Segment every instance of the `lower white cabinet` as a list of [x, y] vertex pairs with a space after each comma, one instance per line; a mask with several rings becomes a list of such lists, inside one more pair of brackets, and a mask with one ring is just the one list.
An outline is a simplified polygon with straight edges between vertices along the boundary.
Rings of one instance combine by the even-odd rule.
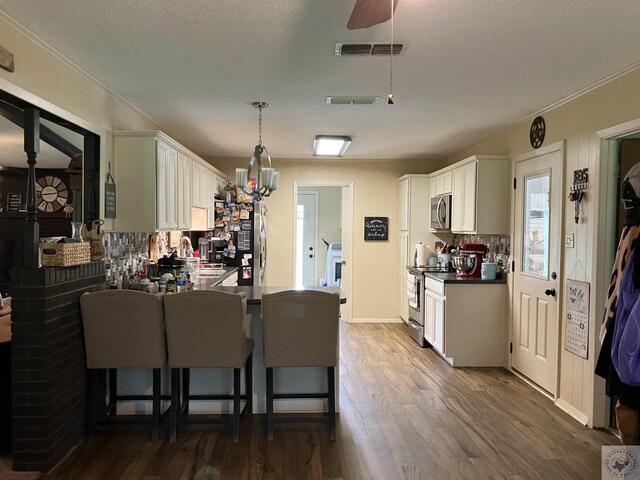
[[503, 366], [507, 364], [506, 312], [507, 284], [495, 284], [455, 282], [445, 283], [425, 276], [425, 338], [440, 355], [454, 367], [471, 366]]

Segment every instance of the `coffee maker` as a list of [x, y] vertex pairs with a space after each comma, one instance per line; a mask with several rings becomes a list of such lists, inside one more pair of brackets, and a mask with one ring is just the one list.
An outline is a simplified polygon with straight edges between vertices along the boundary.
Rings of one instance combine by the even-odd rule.
[[487, 252], [488, 251], [486, 246], [482, 244], [466, 243], [460, 243], [455, 261], [456, 271], [456, 277], [462, 278], [481, 277], [481, 273], [482, 263]]

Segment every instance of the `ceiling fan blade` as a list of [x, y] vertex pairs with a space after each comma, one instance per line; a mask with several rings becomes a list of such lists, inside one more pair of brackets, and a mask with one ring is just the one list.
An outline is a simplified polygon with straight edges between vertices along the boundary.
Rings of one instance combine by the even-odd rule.
[[[391, 17], [391, 0], [357, 0], [347, 25], [348, 30], [367, 28], [388, 21]], [[394, 13], [399, 0], [394, 0], [393, 9]]]

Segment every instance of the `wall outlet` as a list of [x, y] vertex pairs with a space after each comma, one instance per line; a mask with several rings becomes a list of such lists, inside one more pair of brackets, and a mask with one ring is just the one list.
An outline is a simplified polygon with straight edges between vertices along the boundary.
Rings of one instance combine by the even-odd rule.
[[565, 235], [565, 248], [574, 248], [574, 234], [572, 233]]
[[322, 230], [320, 233], [321, 238], [322, 237], [326, 237], [327, 236], [327, 232], [326, 230]]

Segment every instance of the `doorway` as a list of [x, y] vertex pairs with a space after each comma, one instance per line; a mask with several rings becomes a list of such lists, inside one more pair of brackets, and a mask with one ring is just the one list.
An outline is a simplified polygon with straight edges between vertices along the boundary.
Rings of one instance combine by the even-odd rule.
[[563, 172], [563, 145], [561, 143], [518, 157], [514, 165], [515, 188], [514, 193], [514, 234], [513, 257], [515, 265], [514, 277], [511, 336], [512, 348], [511, 367], [526, 377], [555, 398], [557, 394], [558, 364], [561, 308], [558, 298], [563, 298], [560, 279]]
[[353, 199], [353, 186], [352, 182], [308, 181], [295, 181], [294, 186], [294, 221], [293, 276], [296, 286], [336, 286], [341, 288], [347, 298], [347, 303], [341, 306], [341, 318], [349, 322], [352, 314], [351, 279], [351, 264], [350, 260], [353, 225], [352, 211]]
[[[318, 265], [318, 230], [319, 220], [318, 203], [319, 191], [307, 191], [307, 187], [303, 187], [299, 190], [297, 204], [296, 241], [296, 270], [295, 285], [299, 287], [306, 286], [318, 286], [322, 284], [316, 273]], [[323, 188], [339, 189], [339, 187], [323, 187]], [[323, 197], [331, 192], [324, 192]], [[323, 209], [323, 214], [327, 213]]]

